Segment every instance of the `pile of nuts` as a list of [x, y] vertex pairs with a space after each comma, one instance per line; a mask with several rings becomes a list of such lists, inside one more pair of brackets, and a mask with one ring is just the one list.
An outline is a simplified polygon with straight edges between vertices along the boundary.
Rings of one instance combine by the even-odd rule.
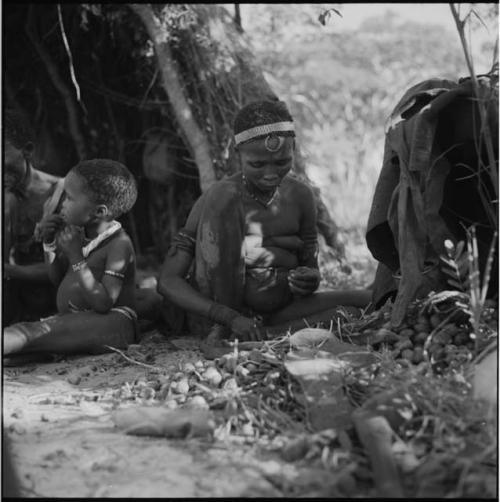
[[409, 306], [404, 322], [396, 327], [392, 326], [390, 319], [391, 313], [389, 308], [382, 312], [375, 313], [372, 322], [360, 321], [359, 323], [353, 322], [345, 326], [350, 332], [350, 337], [354, 341], [362, 335], [363, 340], [370, 338], [375, 341], [372, 345], [376, 349], [383, 347], [389, 349], [394, 358], [408, 361], [414, 364], [418, 364], [425, 360], [429, 360], [435, 370], [440, 371], [448, 367], [455, 368], [472, 359], [475, 349], [481, 350], [481, 344], [485, 345], [488, 339], [487, 332], [496, 333], [497, 328], [498, 310], [494, 302], [488, 300], [483, 311], [484, 326], [481, 330], [479, 347], [476, 347], [476, 336], [466, 314], [450, 305], [450, 301], [446, 303], [446, 308], [441, 305], [435, 305], [427, 300], [417, 300]]
[[[177, 372], [160, 374], [152, 372], [146, 378], [138, 379], [131, 384], [126, 383], [114, 393], [114, 400], [131, 400], [145, 404], [161, 403], [172, 410], [179, 407], [217, 410], [221, 410], [226, 418], [232, 417], [233, 428], [244, 435], [250, 435], [250, 430], [260, 429], [260, 433], [269, 432], [269, 421], [276, 421], [276, 417], [279, 411], [300, 415], [299, 407], [293, 400], [289, 375], [275, 352], [265, 347], [248, 351], [235, 349], [212, 361], [202, 360], [181, 364]], [[265, 416], [269, 411], [269, 420]], [[275, 430], [280, 429], [276, 423]]]

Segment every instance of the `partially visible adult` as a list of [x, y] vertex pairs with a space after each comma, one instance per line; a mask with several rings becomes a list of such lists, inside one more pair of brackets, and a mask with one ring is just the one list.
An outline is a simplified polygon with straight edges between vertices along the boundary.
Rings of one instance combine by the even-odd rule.
[[33, 156], [34, 150], [33, 135], [28, 125], [16, 114], [7, 109], [4, 119], [4, 133], [3, 166], [4, 174], [3, 193], [4, 203], [3, 262], [3, 307], [2, 324], [6, 325], [19, 321], [29, 321], [51, 314], [56, 311], [55, 296], [56, 290], [49, 280], [48, 269], [43, 260], [43, 251], [42, 244], [37, 238], [37, 224], [43, 216], [57, 212], [62, 201], [63, 191], [63, 179], [36, 169], [33, 164]]

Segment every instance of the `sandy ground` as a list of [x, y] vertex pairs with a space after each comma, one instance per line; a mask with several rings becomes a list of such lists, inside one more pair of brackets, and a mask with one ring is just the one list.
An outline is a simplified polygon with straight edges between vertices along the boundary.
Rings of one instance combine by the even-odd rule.
[[[9, 438], [23, 496], [31, 497], [204, 497], [277, 496], [282, 494], [267, 478], [281, 474], [289, 476], [294, 467], [279, 459], [279, 454], [267, 452], [249, 441], [227, 442], [204, 438], [174, 439], [143, 437], [128, 435], [116, 428], [111, 418], [112, 409], [133, 404], [116, 398], [116, 393], [125, 383], [148, 378], [149, 369], [128, 363], [118, 354], [107, 354], [99, 356], [71, 357], [56, 362], [32, 363], [17, 367], [4, 368], [3, 399], [4, 434]], [[201, 354], [196, 350], [173, 350], [169, 342], [157, 342], [146, 348], [155, 355], [152, 364], [176, 372], [179, 363], [200, 360]]]

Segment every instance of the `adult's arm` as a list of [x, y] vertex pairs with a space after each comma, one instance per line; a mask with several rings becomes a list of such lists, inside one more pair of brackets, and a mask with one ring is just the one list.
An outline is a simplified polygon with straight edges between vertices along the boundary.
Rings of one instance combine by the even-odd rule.
[[49, 272], [50, 265], [46, 263], [41, 262], [27, 265], [18, 265], [4, 264], [4, 276], [9, 279], [16, 279], [22, 281], [45, 282], [50, 281]]
[[18, 201], [15, 195], [9, 191], [4, 191], [3, 195], [4, 217], [3, 243], [4, 263], [8, 263], [9, 258], [12, 247], [14, 244], [14, 235], [17, 218], [18, 206]]
[[300, 205], [301, 212], [299, 232], [299, 236], [304, 243], [302, 251], [299, 255], [299, 267], [289, 273], [289, 287], [293, 294], [300, 296], [306, 296], [315, 292], [319, 286], [321, 280], [317, 257], [318, 252], [317, 231], [317, 213], [316, 206], [312, 190], [304, 184], [301, 183], [296, 186], [296, 199]]
[[319, 268], [317, 259], [318, 251], [317, 218], [317, 210], [312, 189], [301, 183], [297, 188], [297, 199], [301, 207], [301, 215], [299, 232], [299, 236], [304, 244], [302, 252], [299, 255], [299, 265], [306, 267], [318, 269]]
[[207, 298], [190, 285], [186, 278], [193, 260], [192, 254], [182, 249], [177, 248], [174, 253], [170, 253], [166, 258], [163, 264], [160, 275], [157, 289], [159, 293], [172, 303], [184, 309], [199, 315], [208, 316], [210, 309], [215, 302]]

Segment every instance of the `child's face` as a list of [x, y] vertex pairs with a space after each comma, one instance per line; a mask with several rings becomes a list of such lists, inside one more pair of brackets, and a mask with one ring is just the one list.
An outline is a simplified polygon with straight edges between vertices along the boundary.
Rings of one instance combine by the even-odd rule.
[[65, 195], [60, 213], [64, 218], [67, 224], [79, 226], [84, 226], [97, 220], [96, 214], [97, 204], [91, 200], [85, 190], [85, 181], [76, 173], [70, 171], [64, 181], [64, 187]]
[[255, 186], [264, 192], [273, 190], [277, 187], [292, 168], [294, 156], [294, 142], [293, 138], [287, 137], [278, 151], [274, 152], [269, 151], [265, 145], [265, 139], [259, 139], [240, 146], [239, 148], [242, 171], [246, 178]]

